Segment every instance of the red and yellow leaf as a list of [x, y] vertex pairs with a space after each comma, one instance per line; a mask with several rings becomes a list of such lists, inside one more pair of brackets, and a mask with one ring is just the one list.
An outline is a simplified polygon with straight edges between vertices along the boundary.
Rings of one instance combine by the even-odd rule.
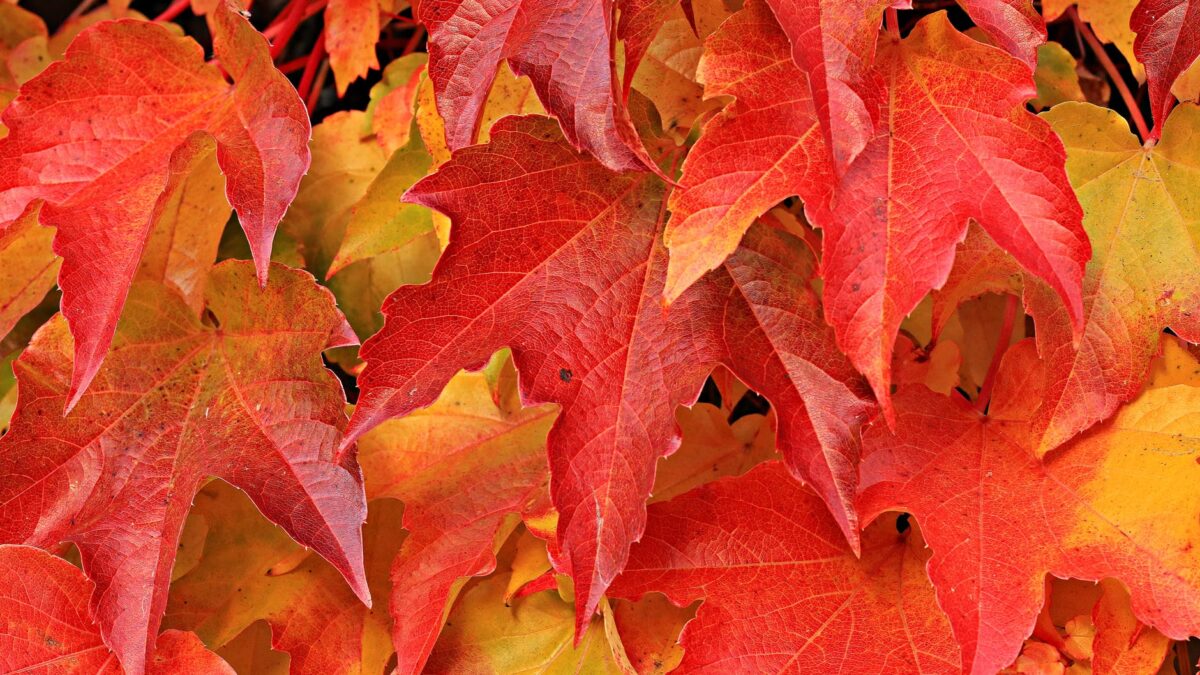
[[266, 516], [333, 563], [365, 602], [367, 595], [359, 530], [366, 510], [353, 455], [336, 455], [344, 415], [342, 391], [336, 379], [321, 366], [320, 351], [354, 340], [330, 296], [306, 274], [276, 265], [276, 281], [261, 291], [250, 263], [230, 262], [216, 267], [207, 287], [205, 320], [201, 320], [179, 295], [155, 283], [135, 283], [107, 365], [98, 372], [96, 384], [67, 417], [61, 414], [70, 389], [72, 342], [64, 321], [58, 317], [40, 330], [16, 364], [20, 394], [12, 425], [0, 442], [0, 541], [48, 546], [67, 540], [79, 547], [85, 571], [98, 587], [91, 602], [103, 634], [130, 673], [143, 671], [167, 600], [167, 588], [183, 523], [194, 494], [209, 475], [216, 475], [244, 490]]

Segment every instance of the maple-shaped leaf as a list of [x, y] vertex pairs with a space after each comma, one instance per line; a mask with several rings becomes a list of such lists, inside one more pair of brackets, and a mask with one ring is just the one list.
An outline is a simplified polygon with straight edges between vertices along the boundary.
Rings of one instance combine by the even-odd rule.
[[[94, 586], [80, 570], [64, 560], [39, 549], [25, 546], [0, 545], [0, 655], [0, 668], [9, 673], [86, 673], [100, 675], [119, 675], [123, 672], [115, 656], [103, 642], [87, 605]], [[194, 634], [171, 630], [159, 635], [154, 658], [149, 661], [146, 672], [156, 675], [233, 675], [234, 671], [218, 656], [207, 649]]]
[[[344, 95], [349, 84], [366, 75], [370, 70], [379, 68], [376, 50], [381, 28], [380, 15], [380, 0], [330, 0], [324, 12], [325, 25], [324, 30], [325, 43], [329, 56], [329, 64], [334, 76], [338, 97]], [[292, 8], [287, 11], [301, 11]]]
[[615, 580], [610, 593], [618, 597], [638, 597], [652, 591], [662, 592], [679, 607], [703, 599], [694, 620], [686, 626], [680, 640], [684, 649], [682, 672], [857, 672], [863, 670], [886, 672], [958, 673], [959, 651], [923, 570], [928, 555], [918, 533], [910, 529], [898, 536], [895, 519], [883, 519], [863, 532], [861, 559], [852, 552], [818, 496], [795, 482], [778, 462], [758, 466], [744, 476], [719, 480], [668, 501], [650, 506], [644, 539], [633, 547], [627, 569]]
[[499, 0], [493, 3], [470, 0], [429, 0], [418, 4], [417, 17], [429, 28], [429, 74], [436, 92], [437, 108], [445, 122], [445, 138], [452, 151], [474, 143], [482, 111], [501, 60], [507, 60], [517, 75], [529, 76], [546, 109], [559, 120], [567, 138], [614, 170], [636, 169], [653, 165], [641, 156], [640, 144], [628, 142], [621, 126], [629, 123], [620, 113], [612, 62], [611, 0]]
[[581, 631], [642, 530], [645, 500], [653, 483], [655, 461], [678, 446], [674, 408], [695, 401], [708, 373], [721, 363], [778, 407], [780, 450], [796, 475], [814, 484], [852, 542], [858, 534], [849, 504], [855, 481], [856, 426], [870, 411], [860, 380], [833, 346], [810, 283], [814, 263], [803, 241], [762, 224], [750, 230], [737, 254], [665, 310], [660, 304], [667, 254], [661, 242], [663, 183], [650, 173], [614, 173], [575, 151], [545, 117], [508, 117], [493, 126], [490, 144], [461, 150], [435, 174], [414, 185], [406, 198], [446, 213], [453, 221], [451, 241], [428, 285], [399, 288], [384, 305], [385, 325], [360, 351], [367, 364], [358, 381], [362, 391], [348, 434], [350, 440], [385, 420], [428, 406], [459, 368], [478, 369], [501, 347], [511, 347], [527, 403], [559, 402], [563, 409], [549, 436], [553, 500], [560, 514], [557, 537], [564, 553], [561, 567], [575, 579]]
[[63, 291], [62, 307], [75, 339], [75, 363], [68, 408], [76, 403], [103, 362], [148, 236], [157, 203], [162, 199], [173, 154], [195, 147], [184, 142], [197, 131], [216, 138], [218, 161], [227, 178], [226, 192], [248, 237], [262, 284], [266, 279], [273, 234], [308, 165], [309, 118], [293, 87], [271, 64], [266, 41], [232, 8], [222, 3], [210, 16], [215, 54], [234, 83], [228, 83], [214, 64], [206, 64], [201, 46], [159, 24], [132, 20], [99, 23], [80, 32], [61, 60], [25, 85], [2, 117], [10, 132], [0, 143], [0, 228], [8, 226], [41, 199], [40, 222], [57, 228], [53, 250], [64, 259], [58, 282]]
[[1141, 0], [1130, 16], [1129, 26], [1137, 35], [1133, 48], [1138, 60], [1145, 67], [1151, 109], [1155, 125], [1150, 137], [1157, 139], [1163, 132], [1163, 126], [1175, 102], [1172, 85], [1200, 56], [1200, 2], [1193, 0]]
[[928, 572], [962, 649], [966, 672], [993, 673], [1012, 662], [1034, 626], [1043, 595], [1045, 574], [1091, 580], [1114, 577], [1129, 587], [1136, 617], [1176, 640], [1200, 632], [1200, 560], [1192, 545], [1200, 531], [1194, 514], [1200, 509], [1200, 496], [1190, 487], [1200, 480], [1200, 364], [1189, 358], [1190, 382], [1149, 389], [1108, 422], [1039, 461], [1034, 455], [1030, 420], [1045, 387], [1033, 340], [1025, 340], [1005, 353], [986, 417], [961, 397], [937, 395], [920, 386], [901, 387], [894, 398], [897, 412], [895, 435], [879, 424], [863, 432], [861, 514], [866, 523], [880, 512], [901, 508], [914, 514], [933, 552]]
[[489, 574], [497, 567], [494, 552], [520, 521], [516, 518], [546, 485], [548, 478], [545, 450], [546, 437], [557, 411], [552, 405], [521, 409], [515, 389], [495, 392], [509, 401], [498, 404], [483, 373], [465, 373], [452, 378], [436, 403], [403, 419], [385, 423], [361, 438], [359, 447], [369, 498], [392, 497], [405, 502], [403, 525], [410, 533], [392, 565], [393, 588], [390, 607], [394, 615], [393, 639], [398, 656], [397, 673], [421, 673], [464, 578]]
[[222, 651], [257, 621], [265, 620], [270, 628], [269, 646], [290, 655], [290, 672], [296, 675], [355, 675], [383, 670], [394, 650], [389, 635], [390, 621], [384, 600], [391, 589], [387, 573], [404, 537], [400, 524], [401, 505], [393, 500], [371, 500], [363, 535], [367, 581], [378, 606], [369, 609], [360, 602], [336, 569], [318, 556], [292, 541], [287, 534], [262, 517], [251, 501], [228, 484], [214, 481], [199, 492], [187, 525], [207, 528], [202, 554], [193, 568], [172, 583], [164, 625], [195, 631], [206, 643]]
[[1025, 111], [1024, 103], [1036, 94], [1030, 72], [1023, 64], [956, 31], [942, 12], [925, 17], [903, 41], [885, 35], [877, 56], [891, 100], [879, 132], [845, 175], [828, 206], [805, 204], [811, 221], [824, 230], [822, 268], [826, 320], [835, 328], [841, 348], [868, 378], [887, 413], [892, 348], [901, 321], [931, 289], [941, 286], [951, 269], [957, 245], [972, 219], [1032, 274], [1045, 280], [1061, 298], [1073, 326], [1082, 324], [1080, 283], [1090, 251], [1079, 204], [1063, 170], [1066, 152], [1048, 123]]
[[266, 516], [333, 563], [361, 598], [367, 598], [359, 530], [366, 513], [356, 465], [350, 455], [336, 455], [345, 403], [338, 380], [321, 365], [320, 351], [354, 341], [331, 296], [304, 273], [275, 265], [276, 281], [261, 291], [249, 262], [226, 262], [214, 268], [206, 293], [206, 321], [201, 321], [177, 294], [151, 282], [135, 284], [111, 354], [92, 388], [67, 417], [61, 413], [70, 388], [72, 343], [64, 321], [58, 317], [41, 330], [16, 363], [20, 397], [11, 427], [0, 443], [0, 541], [47, 546], [66, 540], [78, 545], [86, 573], [98, 585], [92, 603], [106, 641], [132, 674], [143, 671], [167, 600], [167, 588], [183, 521], [202, 480], [213, 474], [244, 490]]

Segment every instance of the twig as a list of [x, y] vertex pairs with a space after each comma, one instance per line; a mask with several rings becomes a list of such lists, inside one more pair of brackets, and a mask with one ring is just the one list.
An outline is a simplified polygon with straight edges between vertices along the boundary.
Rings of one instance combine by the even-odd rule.
[[326, 52], [325, 47], [325, 33], [323, 30], [318, 37], [317, 41], [308, 57], [298, 88], [298, 92], [301, 98], [307, 101], [310, 92], [312, 88], [317, 71], [318, 66], [324, 58]]
[[1015, 295], [1008, 295], [1002, 324], [994, 353], [979, 394], [975, 408], [984, 413], [989, 405], [996, 374], [1003, 355], [1009, 346], [1015, 322], [1018, 299]]
[[153, 19], [154, 22], [167, 22], [171, 21], [180, 15], [190, 7], [191, 0], [175, 0], [172, 4], [167, 7], [163, 12]]
[[1129, 89], [1126, 82], [1098, 39], [1088, 26], [1081, 20], [1075, 7], [1073, 6], [1067, 10], [1078, 31], [1082, 35], [1116, 87], [1125, 104], [1141, 138], [1145, 142], [1151, 138], [1149, 129], [1135, 98]]
[[310, 117], [319, 101], [324, 85], [326, 79], [330, 69], [330, 65], [328, 59], [321, 61], [321, 66], [318, 72], [311, 90], [306, 101], [306, 106]]
[[273, 42], [270, 49], [270, 55], [273, 60], [277, 59], [283, 52], [296, 30], [305, 18], [307, 0], [292, 0], [287, 9], [279, 28], [278, 37]]

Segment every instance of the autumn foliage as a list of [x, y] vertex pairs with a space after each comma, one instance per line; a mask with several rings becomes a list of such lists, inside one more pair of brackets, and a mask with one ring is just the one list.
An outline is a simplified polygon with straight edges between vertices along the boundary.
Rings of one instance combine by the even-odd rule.
[[0, 2], [0, 672], [45, 673], [888, 673], [1195, 673], [1200, 621], [1200, 258], [1200, 0], [241, 0]]

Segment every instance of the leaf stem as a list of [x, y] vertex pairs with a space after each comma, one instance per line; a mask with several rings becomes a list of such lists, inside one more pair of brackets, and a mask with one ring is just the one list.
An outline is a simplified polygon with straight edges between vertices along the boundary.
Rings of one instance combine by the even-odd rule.
[[1151, 138], [1150, 131], [1135, 98], [1123, 77], [1092, 30], [1083, 22], [1074, 6], [1067, 10], [1079, 33], [1085, 40], [1098, 59], [1121, 96], [1137, 129], [1141, 139], [1145, 142]]
[[403, 50], [402, 56], [406, 56], [414, 52], [425, 32], [425, 28], [422, 24], [414, 30]]
[[885, 28], [892, 37], [898, 39], [901, 37], [897, 9], [889, 7], [885, 10], [884, 21]]
[[191, 0], [175, 0], [172, 4], [167, 7], [163, 12], [153, 19], [154, 22], [167, 22], [171, 21], [180, 15], [190, 7]]
[[322, 30], [314, 46], [312, 51], [309, 55], [298, 88], [297, 87], [300, 98], [307, 101], [314, 82], [318, 66], [324, 57], [326, 52], [325, 47], [325, 32]]
[[323, 59], [313, 85], [306, 101], [306, 107], [309, 114], [311, 116], [317, 105], [327, 77], [330, 69], [330, 65], [328, 59]]
[[1014, 326], [1018, 301], [1017, 296], [1009, 294], [1007, 298], [1003, 320], [1000, 330], [998, 340], [975, 406], [978, 411], [986, 412], [989, 404], [997, 372], [1003, 355], [1009, 346]]
[[292, 0], [286, 10], [286, 15], [281, 23], [278, 38], [271, 44], [270, 55], [273, 60], [277, 59], [283, 52], [298, 27], [303, 21], [308, 0]]
[[[290, 18], [287, 14], [282, 17], [277, 19], [261, 33], [270, 40], [275, 41], [281, 34], [285, 25], [285, 21]], [[314, 2], [308, 2], [305, 10], [301, 19], [301, 23], [322, 11], [327, 3], [327, 0], [317, 0]], [[300, 3], [303, 0], [295, 0]]]

